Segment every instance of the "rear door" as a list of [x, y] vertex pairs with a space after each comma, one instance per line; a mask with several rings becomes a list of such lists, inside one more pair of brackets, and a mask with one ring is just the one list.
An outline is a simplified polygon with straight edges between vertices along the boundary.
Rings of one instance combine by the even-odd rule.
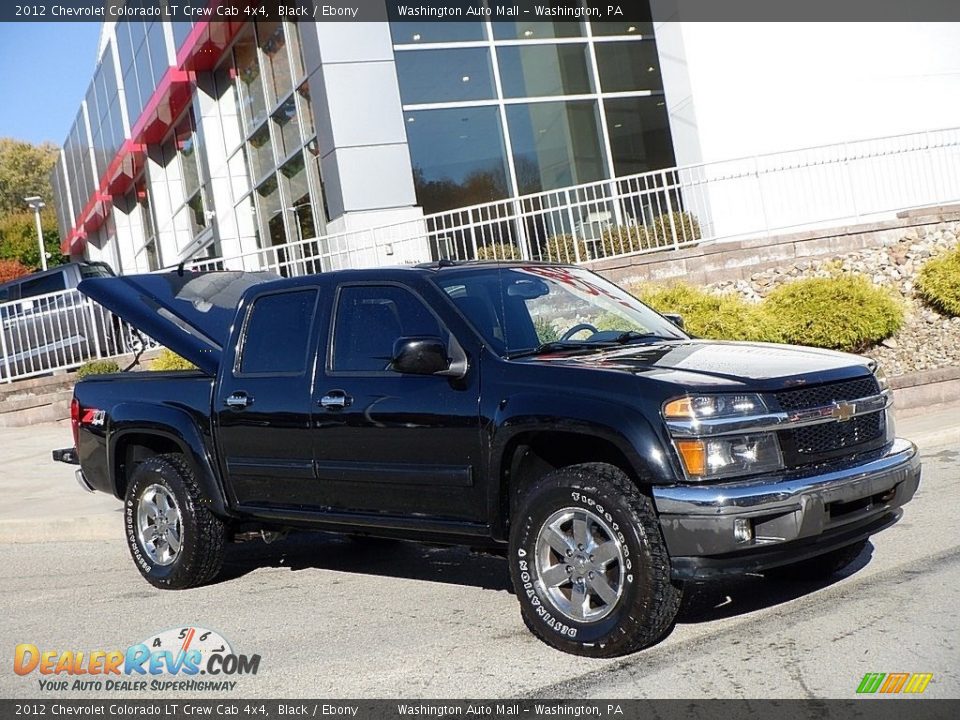
[[318, 316], [318, 287], [299, 287], [267, 291], [253, 297], [239, 319], [242, 323], [237, 348], [225, 348], [221, 373], [213, 409], [221, 466], [234, 502], [243, 505], [265, 507], [300, 506], [311, 494], [315, 485], [310, 429], [312, 380], [317, 343], [317, 326], [323, 322]]

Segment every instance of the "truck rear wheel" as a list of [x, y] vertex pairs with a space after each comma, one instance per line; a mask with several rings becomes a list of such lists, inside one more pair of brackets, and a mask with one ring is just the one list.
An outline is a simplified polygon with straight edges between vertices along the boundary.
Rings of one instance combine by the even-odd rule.
[[864, 550], [868, 541], [864, 540], [797, 563], [771, 568], [763, 573], [769, 579], [780, 580], [811, 581], [828, 579], [840, 572], [854, 562]]
[[204, 506], [191, 468], [182, 456], [177, 454], [165, 454], [152, 457], [136, 466], [126, 491], [125, 508], [125, 536], [135, 564], [146, 580], [160, 589], [183, 589], [202, 584], [214, 578], [222, 568], [226, 533], [225, 524]]
[[671, 581], [669, 559], [651, 499], [642, 494], [621, 470], [608, 464], [590, 463], [561, 468], [540, 480], [523, 496], [511, 530], [509, 560], [511, 576], [521, 607], [521, 615], [528, 628], [545, 643], [566, 652], [595, 657], [613, 657], [637, 651], [660, 640], [671, 627], [681, 602], [681, 587]]

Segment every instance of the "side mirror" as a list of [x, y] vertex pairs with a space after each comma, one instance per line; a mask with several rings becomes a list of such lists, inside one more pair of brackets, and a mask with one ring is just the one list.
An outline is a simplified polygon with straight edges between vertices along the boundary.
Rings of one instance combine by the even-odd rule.
[[682, 315], [674, 313], [663, 313], [663, 317], [664, 317], [675, 325], [681, 329], [685, 329], [685, 324]]
[[402, 374], [431, 375], [442, 373], [450, 369], [451, 365], [446, 346], [439, 337], [424, 336], [420, 337], [401, 337], [395, 343], [393, 349], [393, 359], [390, 366], [391, 370]]

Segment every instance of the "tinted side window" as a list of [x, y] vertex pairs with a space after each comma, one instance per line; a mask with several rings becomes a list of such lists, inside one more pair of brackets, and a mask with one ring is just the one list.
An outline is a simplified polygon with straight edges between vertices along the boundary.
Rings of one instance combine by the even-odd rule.
[[65, 289], [65, 280], [62, 272], [56, 273], [24, 282], [21, 286], [21, 297], [26, 298], [61, 291]]
[[332, 367], [333, 371], [360, 372], [384, 372], [392, 359], [393, 345], [398, 338], [406, 336], [443, 336], [444, 332], [436, 318], [418, 297], [409, 291], [395, 286], [352, 286], [341, 289], [337, 308], [334, 333]]
[[249, 313], [239, 369], [241, 374], [295, 374], [305, 372], [307, 363], [308, 340], [313, 323], [317, 292], [313, 289], [263, 296], [255, 301]]

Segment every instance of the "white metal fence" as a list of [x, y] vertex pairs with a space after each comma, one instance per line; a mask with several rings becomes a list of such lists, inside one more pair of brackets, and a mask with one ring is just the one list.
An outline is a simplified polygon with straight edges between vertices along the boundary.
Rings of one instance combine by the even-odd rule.
[[[331, 235], [260, 249], [242, 255], [192, 263], [194, 269], [271, 270], [288, 277], [348, 268], [421, 262], [442, 259], [529, 259], [578, 263], [601, 258], [674, 249], [707, 242], [761, 236], [774, 232], [881, 219], [908, 208], [960, 202], [960, 127], [825, 146], [741, 159], [666, 169], [569, 187], [448, 211], [401, 223]], [[4, 327], [0, 377], [7, 380], [79, 365], [86, 358], [129, 352], [131, 329], [111, 316], [97, 316], [93, 305], [73, 291], [48, 296], [61, 311], [50, 311], [50, 322], [34, 322], [35, 309], [21, 307], [25, 301], [44, 309], [41, 297], [0, 306]], [[102, 336], [93, 327], [116, 327], [114, 335]], [[98, 318], [83, 326], [80, 317]]]
[[0, 379], [7, 382], [77, 366], [90, 359], [109, 358], [130, 353], [141, 347], [156, 345], [153, 341], [137, 332], [131, 326], [76, 290], [65, 290], [0, 305]]
[[196, 268], [269, 269], [288, 275], [376, 265], [410, 263], [442, 259], [523, 259], [577, 262], [635, 253], [653, 252], [701, 243], [760, 236], [774, 232], [882, 219], [904, 209], [960, 201], [960, 128], [952, 128], [667, 169], [569, 187], [448, 211], [401, 223], [326, 236], [262, 249], [239, 256], [194, 263]]

